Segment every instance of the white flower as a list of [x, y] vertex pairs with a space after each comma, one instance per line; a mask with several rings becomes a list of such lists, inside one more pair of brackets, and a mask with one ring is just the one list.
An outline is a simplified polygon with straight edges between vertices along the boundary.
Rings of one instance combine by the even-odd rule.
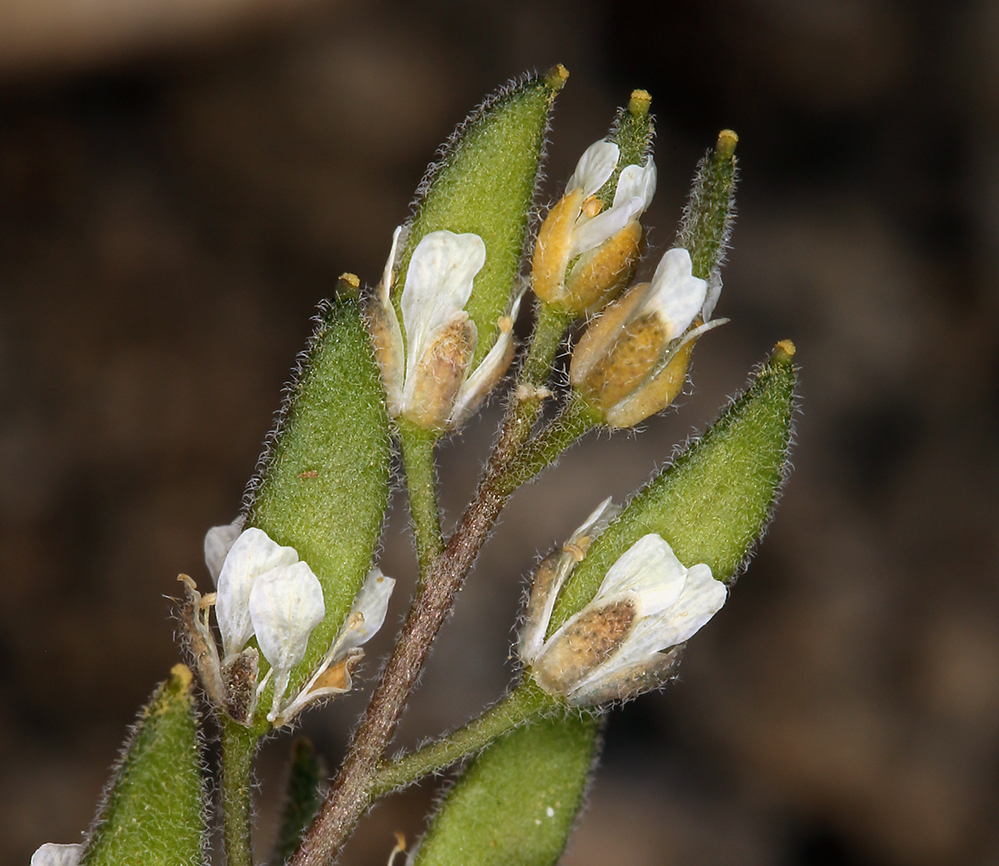
[[690, 327], [698, 317], [704, 318], [707, 283], [693, 275], [689, 251], [675, 247], [662, 257], [651, 282], [634, 285], [592, 322], [574, 350], [570, 370], [570, 382], [605, 414], [605, 421], [612, 427], [632, 426], [666, 407], [682, 389], [693, 343], [701, 334], [728, 321], [724, 318]]
[[532, 262], [532, 285], [536, 295], [545, 303], [554, 304], [573, 314], [587, 313], [600, 308], [616, 295], [630, 279], [640, 254], [643, 231], [640, 220], [654, 196], [656, 185], [656, 167], [651, 156], [641, 165], [629, 165], [623, 168], [617, 179], [611, 206], [605, 209], [597, 194], [610, 180], [620, 160], [620, 150], [617, 144], [602, 140], [591, 145], [582, 155], [562, 197], [550, 211], [540, 228]]
[[[259, 528], [248, 528], [231, 541], [235, 525], [210, 529], [205, 541], [206, 559], [212, 572], [218, 569], [218, 592], [202, 597], [190, 577], [180, 576], [187, 589], [188, 600], [182, 620], [193, 657], [210, 699], [237, 722], [251, 724], [259, 697], [273, 678], [273, 697], [267, 717], [276, 727], [287, 723], [304, 707], [321, 697], [347, 692], [351, 687], [351, 669], [364, 654], [359, 648], [381, 627], [395, 582], [375, 567], [369, 572], [336, 639], [302, 688], [285, 700], [291, 672], [306, 656], [310, 636], [326, 615], [323, 588], [318, 578], [293, 548], [279, 545]], [[222, 637], [224, 657], [220, 662], [208, 622], [208, 612], [213, 604]], [[259, 651], [271, 666], [266, 675], [258, 681], [258, 650], [244, 648], [251, 637], [256, 637]]]
[[[256, 637], [260, 652], [272, 667], [255, 689], [246, 693], [247, 700], [235, 702], [241, 712], [250, 715], [258, 697], [273, 675], [274, 693], [268, 719], [272, 722], [280, 710], [291, 670], [304, 659], [310, 634], [326, 615], [322, 586], [308, 564], [300, 560], [294, 548], [278, 545], [262, 530], [252, 527], [241, 533], [231, 547], [219, 573], [215, 609], [223, 644], [222, 679], [234, 679], [234, 685], [240, 685], [244, 676], [256, 676], [256, 656], [246, 660], [242, 651], [250, 637]], [[241, 664], [240, 673], [234, 674], [233, 664]], [[247, 667], [253, 674], [242, 674]]]
[[465, 309], [472, 292], [474, 279], [485, 263], [486, 249], [481, 237], [472, 233], [458, 234], [448, 231], [431, 232], [421, 239], [411, 257], [400, 301], [403, 329], [400, 325], [390, 296], [402, 228], [395, 229], [392, 247], [369, 319], [387, 397], [389, 413], [426, 429], [456, 428], [475, 410], [509, 366], [513, 350], [512, 324], [519, 307], [519, 298], [515, 300], [510, 314], [498, 320], [500, 332], [495, 343], [474, 371], [469, 368], [478, 342], [478, 331]]
[[[299, 562], [298, 553], [292, 548], [279, 545], [260, 529], [251, 527], [240, 534], [225, 557], [217, 582], [216, 615], [223, 642], [224, 660], [232, 658], [239, 653], [254, 633], [250, 610], [250, 594], [256, 580], [271, 570], [294, 565]], [[318, 585], [318, 581], [309, 569], [310, 574]]]
[[30, 866], [77, 866], [80, 862], [84, 848], [83, 844], [67, 844], [45, 843], [34, 852], [30, 861]]
[[[694, 635], [725, 603], [726, 587], [713, 578], [709, 567], [702, 563], [686, 568], [675, 555], [667, 542], [657, 534], [646, 534], [634, 544], [610, 567], [594, 599], [555, 631], [547, 640], [537, 641], [537, 631], [521, 644], [521, 658], [530, 668], [535, 681], [545, 690], [562, 696], [571, 706], [585, 706], [629, 697], [664, 683], [673, 669], [678, 654], [671, 651]], [[556, 597], [571, 568], [547, 590]], [[551, 610], [549, 606], [540, 635], [547, 631]]]
[[[631, 221], [638, 220], [650, 205], [656, 189], [657, 173], [653, 159], [649, 155], [644, 166], [630, 165], [621, 170], [611, 207], [592, 215], [584, 205], [575, 219], [568, 256], [570, 260], [581, 254], [597, 247], [623, 229]], [[601, 140], [591, 145], [581, 157], [566, 187], [567, 194], [581, 189], [583, 203], [598, 192], [610, 178], [618, 162], [620, 154], [618, 144]]]

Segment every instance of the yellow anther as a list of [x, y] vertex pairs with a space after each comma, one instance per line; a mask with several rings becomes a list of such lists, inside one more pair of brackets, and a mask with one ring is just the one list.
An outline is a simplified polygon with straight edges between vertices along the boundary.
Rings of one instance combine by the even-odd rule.
[[603, 208], [602, 202], [594, 195], [585, 200], [582, 207], [582, 212], [587, 216], [591, 218], [596, 216]]

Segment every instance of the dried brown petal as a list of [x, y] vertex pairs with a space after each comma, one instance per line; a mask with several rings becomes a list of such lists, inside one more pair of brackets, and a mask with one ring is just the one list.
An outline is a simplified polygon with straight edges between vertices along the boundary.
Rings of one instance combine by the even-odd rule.
[[405, 419], [424, 429], [440, 429], [445, 426], [456, 396], [474, 352], [476, 343], [476, 330], [473, 324], [463, 312], [442, 329], [420, 359], [415, 370], [410, 372], [407, 383]]
[[629, 598], [598, 608], [585, 610], [548, 641], [543, 652], [534, 663], [532, 670], [534, 677], [540, 686], [550, 692], [564, 694], [576, 683], [619, 648], [634, 624], [637, 614], [634, 603]]
[[224, 664], [222, 671], [222, 680], [224, 684], [224, 696], [223, 707], [228, 716], [238, 723], [248, 726], [252, 723], [256, 700], [256, 691], [259, 663], [259, 654], [256, 648], [248, 647]]

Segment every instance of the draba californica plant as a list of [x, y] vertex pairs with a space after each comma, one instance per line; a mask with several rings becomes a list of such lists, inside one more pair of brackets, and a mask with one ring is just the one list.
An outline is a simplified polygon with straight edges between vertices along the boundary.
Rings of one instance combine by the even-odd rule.
[[[334, 861], [365, 811], [381, 796], [463, 761], [463, 767], [408, 858], [415, 864], [555, 864], [566, 846], [600, 749], [600, 720], [614, 705], [670, 683], [687, 643], [717, 614], [767, 523], [787, 469], [796, 380], [793, 343], [779, 342], [714, 424], [677, 454], [626, 502], [596, 502], [587, 520], [535, 568], [515, 647], [521, 670], [505, 695], [473, 721], [407, 754], [388, 759], [387, 750], [432, 646], [508, 498], [592, 428], [633, 429], [682, 393], [695, 344], [727, 319], [714, 317], [722, 289], [721, 268], [733, 225], [737, 136], [726, 129], [700, 161], [672, 248], [646, 251], [644, 218], [657, 184], [650, 94], [636, 89], [603, 138], [586, 149], [538, 227], [532, 221], [552, 105], [569, 74], [559, 65], [545, 75], [528, 75], [488, 98], [454, 133], [420, 185], [412, 214], [386, 241], [389, 259], [373, 287], [346, 273], [317, 313], [315, 328], [236, 522], [207, 531], [204, 552], [213, 588], [180, 575], [178, 614], [187, 665], [178, 664], [141, 712], [89, 834], [81, 844], [42, 844], [31, 864], [196, 864], [204, 862], [213, 816], [219, 816], [226, 864], [251, 866], [252, 764], [261, 737], [292, 728], [302, 712], [352, 690], [364, 644], [384, 623], [394, 583], [374, 562], [389, 495], [393, 449], [401, 454], [420, 577], [405, 620], [340, 767], [329, 780], [307, 741], [294, 743], [285, 818], [270, 863], [321, 866]], [[434, 445], [467, 422], [492, 394], [505, 393], [505, 414], [476, 491], [450, 536], [441, 533]], [[205, 779], [201, 727], [221, 731], [220, 779]], [[534, 318], [530, 339], [518, 346], [513, 324], [520, 314]], [[570, 353], [568, 369], [552, 374], [559, 353]], [[651, 278], [635, 281], [645, 254]]]

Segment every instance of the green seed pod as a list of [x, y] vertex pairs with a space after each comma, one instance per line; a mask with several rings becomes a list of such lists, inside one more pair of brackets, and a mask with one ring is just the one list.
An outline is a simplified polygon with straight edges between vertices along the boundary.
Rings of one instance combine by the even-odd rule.
[[596, 194], [605, 209], [611, 207], [621, 172], [629, 165], [643, 166], [651, 155], [655, 133], [654, 119], [649, 113], [651, 102], [651, 95], [646, 90], [636, 90], [631, 93], [628, 105], [620, 109], [607, 138], [620, 148], [620, 157], [609, 179]]
[[644, 487], [603, 534], [596, 539], [568, 580], [556, 603], [548, 627], [549, 635], [594, 598], [606, 574], [624, 553], [650, 532], [660, 535], [683, 565], [707, 564], [714, 579], [730, 584], [746, 560], [769, 519], [787, 468], [796, 381], [793, 343], [781, 341], [743, 394], [736, 398], [715, 424]]
[[592, 716], [547, 717], [515, 730], [492, 744], [475, 759], [445, 799], [417, 853], [414, 864], [421, 866], [548, 866], [559, 861], [585, 792], [598, 743], [598, 721]]
[[293, 742], [284, 810], [272, 861], [276, 863], [286, 863], [297, 848], [305, 831], [311, 822], [322, 800], [323, 779], [325, 775], [323, 764], [310, 740], [300, 737]]
[[708, 295], [704, 307], [704, 321], [710, 318], [721, 290], [721, 270], [735, 218], [735, 187], [738, 179], [737, 162], [735, 154], [738, 137], [732, 130], [724, 130], [719, 133], [715, 147], [704, 156], [698, 165], [678, 233], [676, 245], [688, 250], [691, 257], [693, 275], [708, 282]]
[[185, 665], [177, 665], [172, 670], [170, 679], [158, 687], [149, 704], [142, 710], [81, 859], [82, 866], [132, 866], [139, 863], [155, 866], [200, 866], [203, 861], [206, 822], [201, 759], [192, 685], [192, 674]]
[[[341, 296], [320, 308], [317, 328], [301, 360], [278, 426], [262, 459], [260, 477], [250, 485], [245, 528], [261, 528], [275, 543], [293, 548], [314, 573], [322, 586], [325, 616], [311, 633], [304, 658], [292, 671], [286, 692], [293, 695], [321, 660], [340, 631], [367, 574], [379, 538], [388, 495], [390, 443], [382, 386], [357, 298]], [[270, 701], [262, 698], [256, 715], [261, 716], [270, 706]], [[260, 657], [260, 678], [267, 672], [267, 661]]]
[[430, 168], [420, 187], [415, 211], [397, 267], [391, 295], [401, 322], [400, 301], [411, 256], [421, 240], [429, 233], [442, 230], [479, 235], [485, 246], [485, 262], [475, 278], [471, 296], [464, 307], [478, 334], [470, 369], [474, 370], [496, 342], [501, 330], [500, 320], [510, 311], [511, 299], [516, 291], [552, 105], [569, 74], [560, 65], [543, 76], [534, 75], [506, 87], [487, 99], [452, 135], [439, 162]]

